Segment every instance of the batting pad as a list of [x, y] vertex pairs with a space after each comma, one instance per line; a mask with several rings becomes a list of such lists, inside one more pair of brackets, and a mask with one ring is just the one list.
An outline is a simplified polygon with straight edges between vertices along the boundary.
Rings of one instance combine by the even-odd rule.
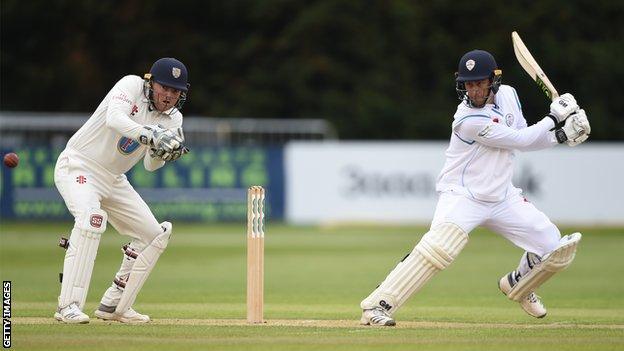
[[410, 296], [416, 292], [433, 276], [450, 265], [467, 243], [468, 235], [458, 226], [452, 223], [442, 223], [425, 234], [410, 254], [400, 262], [377, 289], [361, 303], [361, 309], [370, 309], [380, 306], [391, 314], [395, 312]]
[[151, 243], [137, 256], [118, 304], [115, 310], [115, 314], [122, 314], [130, 308], [134, 302], [139, 292], [162, 253], [166, 248], [172, 231], [172, 224], [169, 222], [164, 222], [160, 224], [164, 232], [155, 237]]
[[63, 308], [74, 302], [78, 304], [81, 311], [84, 307], [94, 264], [96, 257], [101, 235], [106, 230], [107, 216], [106, 212], [97, 208], [87, 208], [77, 219], [71, 233], [68, 247], [64, 260], [63, 275], [61, 291], [59, 298], [59, 307]]
[[542, 259], [542, 261], [524, 276], [520, 280], [507, 294], [508, 298], [515, 301], [521, 301], [529, 294], [538, 288], [555, 274], [567, 268], [573, 262], [575, 255], [577, 246], [582, 236], [579, 232], [567, 235], [560, 239], [558, 247], [550, 253], [545, 255]]

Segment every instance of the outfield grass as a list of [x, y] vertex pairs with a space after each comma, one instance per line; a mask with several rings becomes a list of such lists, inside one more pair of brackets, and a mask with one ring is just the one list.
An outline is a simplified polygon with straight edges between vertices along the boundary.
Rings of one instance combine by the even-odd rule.
[[[497, 278], [517, 265], [521, 251], [491, 232], [478, 230], [472, 233], [469, 244], [452, 266], [437, 276], [397, 313], [398, 328], [359, 327], [359, 303], [413, 246], [424, 232], [422, 227], [296, 227], [268, 224], [266, 241], [265, 326], [245, 326], [245, 233], [242, 225], [175, 225], [173, 238], [135, 304], [136, 309], [151, 316], [154, 321], [151, 325], [132, 326], [94, 321], [88, 325], [73, 326], [59, 324], [52, 319], [59, 290], [58, 273], [62, 268], [64, 251], [56, 246], [60, 234], [68, 232], [69, 224], [36, 224], [2, 223], [0, 227], [0, 263], [2, 279], [13, 282], [13, 348], [30, 350], [77, 349], [148, 349], [185, 350], [197, 349], [372, 350], [424, 349], [431, 350], [524, 350], [536, 348], [554, 350], [624, 350], [624, 285], [620, 278], [624, 268], [621, 251], [624, 246], [624, 228], [583, 228], [584, 237], [573, 265], [538, 291], [549, 310], [546, 319], [536, 320], [526, 315], [517, 304], [509, 301], [496, 288]], [[121, 260], [120, 246], [128, 240], [110, 229], [103, 237], [95, 267], [86, 310], [91, 316]]]

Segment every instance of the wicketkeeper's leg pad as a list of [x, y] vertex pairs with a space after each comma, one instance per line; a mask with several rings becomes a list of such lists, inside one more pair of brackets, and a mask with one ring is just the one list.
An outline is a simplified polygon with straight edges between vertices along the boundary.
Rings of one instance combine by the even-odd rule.
[[128, 277], [120, 299], [115, 309], [115, 313], [122, 314], [128, 310], [133, 304], [139, 292], [162, 253], [167, 247], [172, 230], [172, 224], [164, 221], [161, 225], [163, 232], [155, 237], [137, 256]]
[[363, 310], [378, 307], [384, 308], [390, 314], [394, 313], [409, 297], [420, 289], [431, 277], [451, 264], [467, 243], [469, 237], [462, 228], [452, 223], [442, 223], [425, 234], [410, 254], [400, 262], [375, 291], [360, 303]]
[[146, 245], [140, 242], [141, 241], [135, 239], [130, 243], [123, 245], [121, 250], [123, 254], [122, 262], [118, 271], [115, 276], [111, 285], [105, 292], [101, 300], [100, 306], [98, 309], [106, 312], [113, 313], [120, 300], [133, 267], [137, 257]]
[[532, 292], [538, 288], [555, 274], [567, 268], [573, 262], [575, 255], [577, 246], [581, 239], [582, 235], [578, 232], [562, 237], [557, 248], [551, 252], [543, 256], [541, 262], [535, 266], [525, 275], [521, 277], [518, 283], [514, 285], [507, 295], [509, 299], [519, 302]]
[[96, 257], [101, 235], [106, 229], [107, 217], [107, 213], [99, 208], [89, 208], [84, 210], [80, 216], [76, 220], [70, 236], [69, 243], [64, 261], [61, 291], [59, 298], [59, 306], [61, 309], [72, 303], [77, 303], [81, 310], [84, 308], [93, 268]]

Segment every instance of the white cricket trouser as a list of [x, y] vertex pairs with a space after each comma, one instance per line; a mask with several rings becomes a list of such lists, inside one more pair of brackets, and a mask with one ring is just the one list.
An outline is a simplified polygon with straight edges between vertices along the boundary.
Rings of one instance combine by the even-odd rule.
[[451, 191], [441, 193], [439, 199], [431, 226], [433, 228], [440, 223], [449, 222], [454, 223], [461, 227], [466, 233], [470, 233], [476, 226], [483, 226], [501, 235], [524, 250], [541, 256], [553, 250], [558, 246], [561, 235], [557, 227], [550, 221], [548, 217], [520, 194], [515, 194], [500, 202], [486, 202], [473, 199], [468, 196]]
[[126, 235], [146, 244], [151, 242], [156, 236], [162, 233], [162, 228], [145, 202], [129, 183], [125, 175], [114, 175], [95, 162], [70, 149], [66, 149], [60, 154], [55, 169], [55, 183], [69, 210], [75, 218], [79, 218], [82, 211], [92, 207], [102, 209], [108, 213], [108, 222], [121, 234]]

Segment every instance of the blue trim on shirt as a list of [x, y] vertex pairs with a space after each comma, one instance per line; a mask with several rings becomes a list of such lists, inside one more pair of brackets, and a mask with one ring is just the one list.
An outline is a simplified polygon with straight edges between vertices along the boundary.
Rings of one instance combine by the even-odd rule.
[[513, 87], [512, 90], [514, 94], [519, 109], [522, 110], [521, 104], [518, 97], [516, 90]]
[[496, 113], [502, 117], [504, 117], [502, 113], [503, 112], [498, 111], [494, 109], [491, 110]]
[[476, 140], [469, 141], [464, 139], [460, 137], [458, 133], [454, 131], [455, 128], [465, 120], [469, 118], [485, 118], [489, 120], [491, 119], [489, 116], [485, 115], [477, 114], [479, 115], [468, 115], [463, 117], [459, 120], [455, 121], [452, 126], [453, 132], [454, 135], [458, 137], [461, 141], [469, 145], [472, 145], [475, 141]]
[[481, 118], [485, 118], [490, 119], [490, 117], [486, 115], [482, 115], [478, 114], [479, 115], [468, 115], [463, 117], [459, 120], [458, 120], [453, 123], [453, 128], [457, 127], [458, 125], [462, 123], [465, 119], [475, 117]]
[[477, 147], [473, 152], [472, 156], [471, 157], [466, 164], [463, 170], [462, 171], [461, 181], [461, 185], [466, 189], [473, 199], [475, 199], [474, 195], [472, 193], [469, 188], [465, 185], [464, 178], [465, 172], [468, 167], [470, 163], [476, 155], [478, 150], [479, 150], [479, 147]]
[[463, 142], [469, 145], [471, 145], [475, 143], [475, 140], [469, 141], [465, 140], [459, 136], [460, 135], [456, 132], [453, 132], [454, 135]]

